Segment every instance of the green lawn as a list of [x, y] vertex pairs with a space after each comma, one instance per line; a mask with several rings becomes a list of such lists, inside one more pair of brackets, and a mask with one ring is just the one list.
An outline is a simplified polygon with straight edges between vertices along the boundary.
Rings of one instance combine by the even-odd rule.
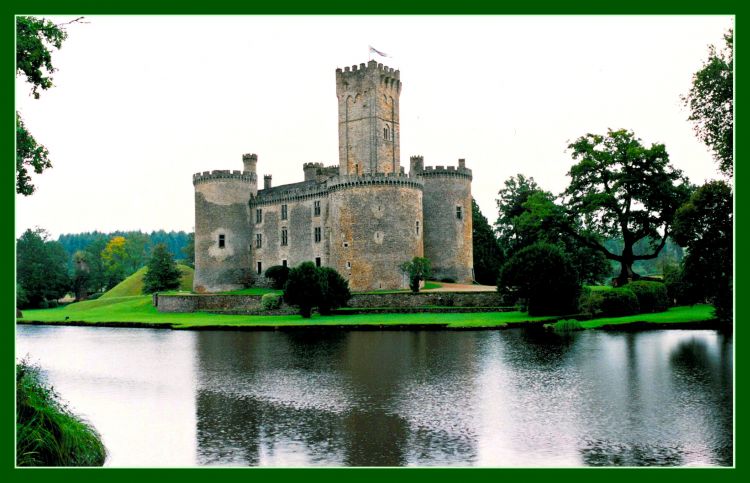
[[[50, 323], [83, 322], [95, 325], [99, 323], [139, 323], [177, 328], [206, 327], [240, 327], [303, 326], [307, 325], [326, 326], [345, 326], [368, 325], [384, 326], [403, 325], [441, 325], [453, 328], [502, 327], [518, 323], [551, 321], [557, 317], [531, 317], [521, 312], [437, 313], [413, 313], [403, 314], [383, 313], [324, 316], [316, 315], [311, 319], [304, 319], [297, 315], [273, 316], [223, 315], [202, 312], [192, 313], [160, 313], [151, 305], [151, 296], [131, 296], [103, 298], [76, 303], [52, 309], [30, 310], [23, 311], [23, 321], [30, 321]], [[707, 305], [698, 305], [691, 307], [676, 307], [666, 312], [625, 317], [600, 319], [582, 322], [583, 328], [594, 328], [606, 325], [625, 324], [635, 322], [672, 323], [703, 321], [712, 319], [711, 307]]]
[[[134, 273], [121, 282], [101, 296], [100, 299], [109, 299], [132, 296], [142, 295], [143, 283], [143, 279], [148, 267], [143, 267]], [[182, 273], [179, 290], [184, 291], [191, 291], [193, 283], [194, 270], [187, 266], [178, 264], [177, 267]]]

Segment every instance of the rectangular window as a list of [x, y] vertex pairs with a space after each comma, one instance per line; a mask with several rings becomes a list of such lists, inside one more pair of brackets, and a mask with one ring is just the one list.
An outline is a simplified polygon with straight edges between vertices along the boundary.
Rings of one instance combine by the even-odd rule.
[[322, 237], [321, 228], [322, 227], [315, 227], [314, 232], [314, 238], [316, 243], [322, 242], [321, 241]]
[[256, 233], [256, 248], [262, 248], [262, 234], [258, 233], [257, 235]]
[[219, 234], [218, 237], [218, 244], [219, 248], [225, 248], [225, 235], [223, 234]]
[[287, 267], [287, 260], [285, 259], [282, 260], [282, 265], [283, 267]]
[[320, 216], [321, 210], [320, 201], [314, 201], [314, 216]]
[[257, 273], [259, 276], [262, 272], [262, 263], [263, 262], [259, 261], [257, 263]]
[[287, 212], [288, 214], [287, 205], [285, 204], [284, 203], [281, 207], [281, 220], [286, 220], [288, 217]]
[[256, 223], [261, 223], [262, 221], [262, 209], [256, 209]]
[[456, 218], [460, 220], [461, 218], [462, 220], [462, 207], [460, 206], [456, 206]]
[[281, 245], [284, 246], [288, 245], [288, 232], [286, 228], [283, 228], [281, 232]]
[[316, 267], [320, 267], [321, 265], [321, 259], [320, 257], [316, 257], [315, 260]]

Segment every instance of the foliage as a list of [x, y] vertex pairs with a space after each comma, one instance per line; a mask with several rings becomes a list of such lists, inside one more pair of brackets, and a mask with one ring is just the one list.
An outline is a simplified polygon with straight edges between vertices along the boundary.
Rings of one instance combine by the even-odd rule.
[[733, 194], [728, 184], [722, 181], [713, 181], [705, 184], [696, 191], [687, 203], [678, 210], [674, 225], [674, 238], [681, 245], [687, 248], [687, 254], [683, 260], [683, 279], [688, 297], [694, 301], [709, 299], [716, 309], [716, 316], [723, 321], [732, 321], [733, 265]]
[[34, 230], [27, 229], [17, 241], [16, 251], [17, 273], [17, 282], [23, 289], [27, 302], [23, 307], [38, 307], [48, 300], [53, 300], [64, 296], [68, 291], [70, 284], [67, 267], [67, 255], [61, 245], [57, 242], [47, 240], [48, 236], [47, 232], [38, 228]]
[[646, 281], [635, 281], [624, 286], [633, 292], [637, 298], [639, 309], [639, 313], [644, 313], [661, 312], [667, 310], [670, 304], [666, 285], [660, 282]]
[[[620, 263], [621, 268], [618, 280], [621, 285], [639, 277], [632, 269], [634, 261], [656, 258], [666, 242], [675, 212], [688, 196], [691, 189], [686, 178], [669, 164], [669, 157], [663, 144], [654, 144], [648, 148], [642, 145], [632, 132], [624, 130], [610, 131], [605, 135], [587, 134], [569, 145], [573, 159], [577, 161], [568, 174], [571, 178], [570, 184], [564, 193], [568, 215], [571, 219], [570, 234], [583, 244], [601, 252], [609, 259]], [[634, 244], [645, 237], [655, 241], [651, 253], [636, 255], [633, 250]], [[622, 237], [623, 247], [621, 253], [613, 253], [600, 241], [607, 237]]]
[[570, 259], [559, 246], [538, 242], [518, 251], [502, 266], [498, 280], [498, 292], [504, 296], [510, 295], [525, 301], [529, 314], [535, 316], [571, 313], [575, 311], [575, 306], [580, 289], [579, 277]]
[[120, 282], [128, 275], [127, 270], [131, 263], [129, 254], [126, 248], [126, 239], [121, 236], [114, 236], [107, 244], [101, 254], [101, 256], [107, 278], [106, 289], [111, 289]]
[[477, 282], [484, 285], [496, 285], [498, 273], [503, 261], [503, 254], [496, 238], [493, 230], [474, 199], [472, 197], [472, 225], [473, 257], [474, 277]]
[[27, 196], [33, 194], [36, 188], [31, 182], [29, 170], [33, 170], [35, 173], [40, 174], [46, 169], [52, 167], [47, 148], [36, 141], [36, 140], [26, 128], [19, 113], [16, 114], [16, 193]]
[[409, 276], [409, 284], [410, 288], [413, 293], [418, 293], [420, 288], [420, 282], [431, 276], [431, 263], [428, 258], [420, 257], [414, 257], [411, 261], [402, 263], [400, 266], [401, 270]]
[[39, 89], [46, 90], [53, 86], [51, 74], [57, 70], [52, 66], [51, 48], [60, 49], [63, 41], [67, 38], [67, 33], [60, 27], [49, 20], [35, 17], [19, 16], [16, 20], [16, 63], [17, 73], [25, 76], [27, 82], [32, 85], [32, 94], [35, 98], [39, 99]]
[[87, 261], [88, 253], [83, 251], [78, 251], [73, 256], [73, 261], [74, 265], [73, 274], [71, 282], [71, 288], [75, 296], [76, 301], [84, 300], [87, 298], [90, 285], [90, 269]]
[[195, 234], [196, 233], [192, 232], [187, 235], [187, 242], [180, 252], [184, 255], [183, 262], [184, 264], [193, 268], [195, 267]]
[[274, 293], [264, 293], [261, 298], [261, 306], [264, 310], [268, 311], [272, 310], [276, 310], [280, 308], [282, 303], [282, 296], [278, 294]]
[[310, 318], [313, 306], [314, 308], [322, 297], [322, 292], [318, 270], [314, 263], [310, 262], [304, 262], [290, 270], [289, 275], [284, 290], [284, 300], [290, 305], [298, 306], [300, 310], [300, 314], [304, 318]]
[[[99, 295], [103, 299], [107, 299], [123, 297], [130, 297], [144, 294], [144, 280], [148, 267], [144, 266], [133, 274], [127, 277], [121, 282], [111, 289]], [[194, 270], [186, 265], [177, 265], [178, 270], [180, 270], [181, 274], [179, 291], [190, 292], [192, 288], [194, 276]], [[98, 294], [95, 294], [88, 298], [91, 300]]]
[[16, 462], [18, 466], [102, 466], [106, 457], [106, 450], [96, 430], [72, 413], [65, 403], [60, 401], [59, 395], [42, 381], [39, 368], [23, 361], [16, 365]]
[[691, 88], [687, 95], [682, 97], [682, 101], [690, 111], [689, 120], [693, 122], [696, 136], [712, 150], [715, 158], [718, 162], [720, 171], [731, 178], [733, 171], [733, 82], [734, 78], [733, 63], [733, 32], [731, 28], [724, 36], [725, 46], [721, 51], [717, 51], [714, 45], [709, 46], [709, 57], [700, 70], [693, 75]]
[[579, 300], [578, 306], [581, 313], [589, 315], [593, 318], [606, 317], [620, 317], [639, 313], [638, 299], [633, 291], [627, 288], [620, 287], [609, 290], [584, 290]]
[[318, 304], [319, 312], [323, 315], [330, 314], [332, 310], [346, 305], [351, 296], [348, 281], [341, 276], [335, 269], [328, 267], [319, 267], [318, 272], [320, 280], [322, 296]]
[[16, 282], [16, 307], [24, 307], [28, 305], [28, 298], [25, 290], [22, 285]]
[[597, 283], [610, 271], [606, 261], [601, 253], [580, 242], [569, 234], [571, 230], [570, 221], [562, 208], [555, 203], [553, 194], [540, 189], [532, 178], [525, 178], [521, 173], [505, 181], [505, 188], [499, 192], [498, 205], [500, 216], [495, 227], [500, 234], [500, 245], [508, 258], [521, 249], [538, 242], [544, 242], [557, 245], [567, 253], [574, 265], [582, 281], [589, 283]]
[[290, 269], [288, 267], [280, 265], [275, 265], [268, 268], [265, 272], [265, 277], [272, 280], [272, 287], [275, 289], [283, 289], [288, 277]]
[[584, 329], [580, 322], [574, 319], [562, 319], [551, 325], [553, 329], [556, 332], [562, 333], [576, 331]]
[[158, 291], [175, 289], [180, 286], [181, 272], [176, 266], [174, 261], [165, 244], [159, 244], [154, 247], [152, 256], [148, 264], [146, 272], [143, 279], [143, 293], [153, 293]]
[[682, 266], [675, 264], [668, 264], [663, 267], [663, 278], [666, 288], [670, 305], [687, 305], [691, 303], [691, 299], [686, 288], [686, 283], [683, 276]]

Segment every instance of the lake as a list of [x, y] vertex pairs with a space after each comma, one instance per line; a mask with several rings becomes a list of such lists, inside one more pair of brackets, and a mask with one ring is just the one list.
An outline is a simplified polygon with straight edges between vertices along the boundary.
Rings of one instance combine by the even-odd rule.
[[532, 329], [477, 331], [347, 331], [334, 329], [245, 332], [18, 325], [16, 355], [40, 364], [56, 391], [100, 431], [109, 452], [107, 467], [267, 466], [471, 466], [512, 467], [733, 465], [733, 336], [708, 330], [667, 330], [636, 332], [582, 331], [563, 336]]

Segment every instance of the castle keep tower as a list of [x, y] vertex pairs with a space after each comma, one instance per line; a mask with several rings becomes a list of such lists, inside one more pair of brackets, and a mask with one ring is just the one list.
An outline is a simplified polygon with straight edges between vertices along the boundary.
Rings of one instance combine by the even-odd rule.
[[210, 292], [232, 290], [246, 287], [250, 279], [250, 232], [248, 199], [257, 193], [256, 154], [243, 155], [244, 171], [219, 170], [208, 172], [196, 173], [193, 177], [195, 192], [195, 270], [193, 290], [197, 292]]
[[336, 70], [336, 92], [338, 100], [339, 126], [339, 169], [341, 175], [358, 175], [372, 173], [398, 173], [400, 169], [400, 154], [399, 99], [401, 87], [399, 71], [386, 67], [371, 59], [368, 63]]

